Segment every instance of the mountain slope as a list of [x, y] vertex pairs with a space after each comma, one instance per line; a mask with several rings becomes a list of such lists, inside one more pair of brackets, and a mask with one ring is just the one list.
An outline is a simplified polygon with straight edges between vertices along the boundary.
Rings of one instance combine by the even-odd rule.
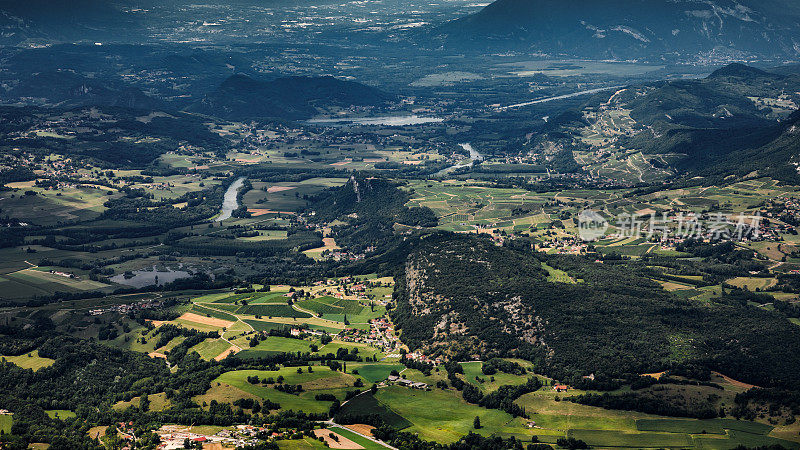
[[[618, 138], [622, 148], [643, 152], [648, 155], [667, 154], [678, 156], [670, 164], [677, 172], [692, 175], [723, 177], [731, 174], [742, 175], [755, 171], [763, 175], [776, 177], [784, 181], [793, 181], [797, 176], [790, 164], [796, 162], [787, 146], [791, 146], [793, 140], [786, 135], [796, 125], [797, 113], [789, 117], [800, 102], [800, 75], [796, 73], [778, 74], [739, 64], [733, 64], [719, 68], [704, 79], [667, 81], [630, 86], [618, 92], [607, 103], [603, 101], [602, 107], [626, 111], [635, 122], [636, 133]], [[576, 129], [580, 126], [569, 123], [555, 128], [556, 133]]]
[[356, 82], [344, 81], [331, 77], [288, 77], [267, 81], [258, 80], [238, 74], [230, 77], [213, 92], [200, 101], [190, 106], [189, 111], [235, 120], [262, 118], [305, 119], [316, 115], [319, 108], [362, 106], [378, 106], [392, 99], [392, 96], [370, 87]]
[[789, 0], [705, 0], [576, 0], [567, 2], [556, 0], [497, 0], [477, 13], [443, 25], [436, 32], [451, 45], [487, 46], [593, 58], [619, 58], [686, 59], [701, 55], [708, 57], [730, 57], [752, 55], [768, 58], [800, 55], [800, 5]]
[[39, 73], [21, 81], [8, 92], [3, 93], [2, 97], [9, 101], [27, 101], [34, 100], [49, 106], [73, 107], [84, 106], [111, 106], [145, 110], [164, 109], [165, 105], [159, 100], [149, 97], [140, 90], [134, 87], [110, 80], [85, 77], [69, 71], [50, 71]]
[[772, 138], [765, 144], [738, 150], [724, 156], [712, 162], [706, 167], [693, 172], [697, 175], [709, 177], [721, 178], [732, 174], [742, 176], [754, 173], [760, 176], [768, 176], [792, 184], [800, 184], [800, 174], [797, 169], [800, 165], [800, 111], [797, 111], [788, 119], [779, 125], [767, 128], [763, 134]]
[[[682, 299], [666, 291], [645, 275], [648, 268], [631, 264], [598, 264], [584, 257], [549, 257], [519, 246], [515, 249], [495, 246], [490, 239], [461, 235], [442, 234], [424, 237], [407, 259], [403, 273], [396, 278], [394, 321], [402, 332], [403, 340], [413, 350], [421, 349], [428, 356], [441, 355], [463, 360], [494, 354], [516, 356], [534, 361], [537, 369], [563, 380], [579, 381], [581, 377], [594, 373], [600, 380], [663, 370], [675, 364], [698, 365], [725, 373], [735, 373], [744, 380], [757, 384], [789, 386], [800, 381], [800, 376], [795, 369], [800, 362], [800, 356], [789, 349], [800, 344], [800, 329], [779, 315], [752, 307], [723, 303], [708, 305]], [[567, 272], [578, 283], [572, 284], [549, 281], [540, 261]]]

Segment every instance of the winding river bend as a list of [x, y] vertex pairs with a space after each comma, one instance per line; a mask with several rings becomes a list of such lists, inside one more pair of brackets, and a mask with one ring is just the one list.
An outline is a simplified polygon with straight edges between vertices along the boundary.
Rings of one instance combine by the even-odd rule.
[[221, 222], [231, 217], [233, 211], [238, 208], [238, 204], [237, 197], [239, 189], [242, 187], [245, 179], [244, 177], [240, 177], [233, 182], [225, 192], [219, 216], [214, 220], [217, 222]]
[[474, 161], [479, 161], [483, 160], [483, 156], [476, 150], [472, 147], [470, 143], [462, 143], [458, 145], [460, 145], [463, 149], [468, 151], [470, 155], [469, 159], [454, 165], [441, 170], [435, 174], [438, 176], [444, 175], [455, 170], [459, 168], [470, 166]]

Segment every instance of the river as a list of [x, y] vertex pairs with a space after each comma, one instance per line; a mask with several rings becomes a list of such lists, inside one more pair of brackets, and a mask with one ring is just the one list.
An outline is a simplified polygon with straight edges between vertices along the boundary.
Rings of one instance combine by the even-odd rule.
[[233, 211], [238, 208], [238, 204], [237, 197], [239, 189], [242, 187], [245, 179], [244, 177], [240, 177], [233, 182], [225, 192], [219, 216], [216, 218], [216, 222], [221, 222], [231, 217]]
[[435, 174], [438, 176], [446, 174], [450, 172], [459, 168], [470, 166], [474, 161], [479, 161], [483, 160], [483, 156], [476, 150], [472, 147], [470, 143], [462, 143], [458, 145], [460, 145], [463, 149], [468, 151], [470, 156], [468, 160], [463, 161], [459, 163], [441, 170]]

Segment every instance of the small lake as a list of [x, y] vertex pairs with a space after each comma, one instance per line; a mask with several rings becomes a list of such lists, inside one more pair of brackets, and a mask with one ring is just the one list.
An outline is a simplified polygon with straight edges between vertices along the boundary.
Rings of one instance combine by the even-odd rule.
[[319, 119], [311, 119], [306, 122], [312, 124], [346, 125], [350, 124], [359, 125], [405, 126], [416, 125], [430, 123], [439, 123], [444, 121], [444, 118], [417, 116], [419, 115], [403, 115], [401, 116], [387, 116], [359, 118], [341, 118]]
[[219, 222], [230, 218], [233, 211], [238, 208], [238, 203], [237, 199], [238, 191], [243, 185], [245, 178], [241, 177], [234, 181], [225, 192], [219, 216], [214, 221]]
[[189, 272], [181, 270], [165, 269], [158, 269], [154, 265], [153, 269], [132, 271], [133, 276], [126, 278], [124, 274], [118, 274], [109, 278], [112, 282], [137, 288], [141, 288], [153, 285], [162, 285], [182, 278], [186, 278], [190, 276]]

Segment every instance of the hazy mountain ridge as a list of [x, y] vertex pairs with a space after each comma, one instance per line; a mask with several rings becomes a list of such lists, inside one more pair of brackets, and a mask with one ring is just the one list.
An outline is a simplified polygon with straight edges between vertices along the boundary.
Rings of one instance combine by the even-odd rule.
[[3, 95], [4, 99], [11, 102], [39, 103], [49, 106], [69, 107], [90, 106], [110, 106], [141, 110], [167, 109], [163, 102], [147, 95], [139, 89], [121, 82], [100, 78], [88, 78], [69, 71], [51, 71], [39, 73], [27, 79], [23, 80]]
[[1, 0], [0, 5], [0, 44], [11, 45], [58, 41], [102, 41], [108, 39], [116, 40], [124, 36], [134, 35], [141, 25], [139, 18], [130, 12], [128, 7], [121, 2], [92, 0], [33, 0], [27, 1]]
[[189, 111], [235, 120], [261, 118], [305, 119], [316, 115], [319, 108], [357, 106], [378, 106], [392, 99], [391, 95], [357, 82], [339, 80], [333, 77], [285, 77], [267, 81], [257, 80], [244, 75], [238, 74], [230, 77], [221, 84], [219, 88], [188, 108]]
[[440, 38], [453, 45], [488, 47], [540, 52], [553, 55], [561, 54], [591, 58], [648, 58], [652, 59], [737, 58], [748, 57], [773, 58], [796, 57], [800, 52], [800, 43], [796, 38], [800, 33], [800, 6], [787, 0], [753, 1], [718, 0], [701, 2], [689, 0], [664, 1], [638, 0], [631, 1], [615, 0], [561, 2], [556, 0], [497, 0], [477, 13], [443, 25], [437, 31]]

